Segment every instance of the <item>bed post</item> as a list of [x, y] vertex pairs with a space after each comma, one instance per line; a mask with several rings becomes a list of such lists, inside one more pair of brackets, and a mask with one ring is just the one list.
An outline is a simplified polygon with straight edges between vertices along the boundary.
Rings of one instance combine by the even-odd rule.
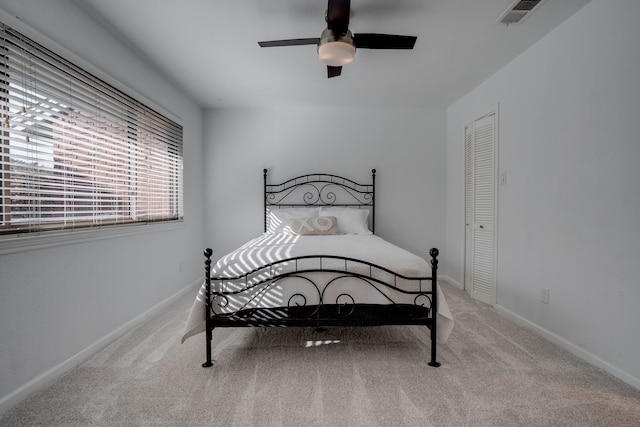
[[429, 252], [432, 258], [431, 260], [432, 278], [432, 297], [431, 316], [432, 322], [430, 330], [431, 346], [431, 359], [428, 365], [434, 367], [438, 367], [442, 364], [436, 361], [437, 331], [438, 296], [437, 295], [438, 290], [437, 281], [437, 276], [438, 258], [439, 252], [437, 248], [432, 248]]
[[372, 169], [372, 201], [371, 199], [372, 206], [371, 210], [372, 224], [372, 233], [375, 234], [375, 188], [376, 168]]
[[211, 345], [213, 328], [211, 322], [211, 315], [212, 311], [211, 300], [211, 258], [213, 251], [209, 247], [204, 251], [205, 259], [205, 296], [206, 300], [205, 305], [205, 314], [206, 332], [205, 336], [206, 342], [206, 362], [202, 364], [202, 367], [211, 367], [213, 364], [211, 360]]
[[264, 201], [264, 216], [263, 214], [264, 220], [264, 228], [263, 232], [266, 233], [267, 231], [267, 174], [268, 170], [265, 168], [264, 170], [263, 168], [264, 184], [264, 189], [263, 193]]

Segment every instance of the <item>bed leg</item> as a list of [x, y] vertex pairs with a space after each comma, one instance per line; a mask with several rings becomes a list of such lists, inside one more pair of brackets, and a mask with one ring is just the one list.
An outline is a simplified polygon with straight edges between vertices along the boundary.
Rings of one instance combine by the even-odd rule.
[[202, 367], [211, 367], [213, 364], [211, 358], [211, 349], [212, 333], [214, 328], [211, 321], [211, 258], [213, 251], [209, 248], [207, 248], [204, 253], [205, 257], [205, 293], [206, 331], [205, 337], [206, 341], [206, 362], [202, 364]]
[[437, 257], [439, 253], [438, 249], [432, 248], [429, 252], [432, 258], [431, 260], [432, 274], [432, 305], [431, 310], [432, 314], [431, 316], [432, 322], [430, 330], [431, 346], [431, 358], [428, 365], [434, 367], [439, 367], [441, 364], [436, 360], [437, 344], [437, 314], [438, 310], [437, 291], [437, 273], [438, 261]]
[[440, 367], [441, 363], [436, 361], [436, 349], [437, 345], [436, 344], [435, 329], [431, 328], [431, 358], [429, 363], [428, 361], [428, 365], [434, 367]]
[[212, 333], [212, 329], [208, 328], [207, 327], [206, 336], [206, 362], [201, 365], [205, 368], [213, 366], [211, 355], [211, 349]]

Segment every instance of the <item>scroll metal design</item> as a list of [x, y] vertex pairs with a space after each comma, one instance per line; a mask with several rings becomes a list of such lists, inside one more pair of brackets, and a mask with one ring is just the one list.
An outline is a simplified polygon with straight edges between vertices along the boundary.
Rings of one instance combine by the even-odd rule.
[[[259, 307], [259, 302], [268, 295], [269, 291], [278, 285], [285, 279], [298, 279], [297, 285], [304, 283], [311, 285], [306, 295], [302, 290], [298, 290], [289, 297], [287, 303], [287, 307], [304, 307], [308, 306], [314, 309], [303, 317], [311, 317], [316, 314], [317, 307], [321, 305], [321, 292], [319, 287], [314, 281], [307, 277], [295, 274], [287, 273], [286, 274], [278, 275], [232, 290], [224, 290], [225, 286], [224, 281], [230, 280], [212, 278], [212, 281], [217, 282], [222, 290], [211, 292], [212, 302], [210, 306], [210, 311], [213, 316], [231, 318], [246, 310]], [[309, 301], [319, 301], [319, 304], [309, 304]]]
[[363, 206], [371, 205], [373, 201], [373, 194], [371, 189], [358, 190], [338, 183], [321, 181], [311, 181], [281, 190], [267, 190], [266, 197], [268, 206]]
[[[211, 297], [209, 308], [212, 316], [223, 318], [237, 317], [248, 310], [260, 307], [260, 302], [264, 299], [268, 299], [269, 292], [279, 285], [286, 288], [285, 280], [294, 280], [298, 289], [302, 283], [309, 286], [297, 290], [288, 297], [285, 308], [297, 307], [296, 316], [303, 318], [310, 318], [317, 315], [324, 305], [335, 305], [339, 307], [339, 318], [346, 318], [354, 313], [355, 306], [360, 303], [352, 293], [340, 291], [339, 285], [345, 280], [353, 279], [357, 282], [349, 282], [351, 289], [357, 283], [375, 290], [375, 294], [387, 301], [386, 305], [394, 305], [410, 317], [414, 314], [404, 309], [409, 302], [400, 303], [391, 296], [401, 294], [414, 296], [412, 305], [424, 308], [428, 316], [433, 312], [432, 302], [431, 277], [407, 277], [382, 267], [367, 262], [354, 259], [334, 256], [302, 256], [279, 261], [258, 268], [241, 276], [233, 277], [212, 277], [211, 282], [216, 284], [216, 289], [210, 292]], [[300, 260], [313, 261], [319, 267], [305, 268], [297, 268]], [[342, 269], [336, 268], [335, 264], [328, 268], [323, 266], [323, 261], [327, 264], [326, 260], [345, 262]], [[416, 284], [415, 289], [409, 290], [396, 286], [399, 279], [405, 284]], [[294, 267], [288, 271], [280, 269], [280, 263]], [[315, 280], [310, 273], [325, 273]], [[429, 282], [429, 290], [423, 289], [424, 282]], [[378, 272], [384, 275], [384, 280], [375, 276]], [[258, 277], [252, 282], [249, 277]], [[310, 310], [301, 310], [306, 306]]]
[[368, 208], [371, 212], [371, 223], [372, 231], [375, 232], [375, 182], [376, 170], [372, 168], [372, 179], [370, 184], [361, 184], [346, 178], [329, 174], [309, 174], [296, 177], [279, 184], [267, 184], [267, 169], [264, 169], [264, 229], [267, 230], [267, 209], [283, 207], [318, 207], [323, 206]]

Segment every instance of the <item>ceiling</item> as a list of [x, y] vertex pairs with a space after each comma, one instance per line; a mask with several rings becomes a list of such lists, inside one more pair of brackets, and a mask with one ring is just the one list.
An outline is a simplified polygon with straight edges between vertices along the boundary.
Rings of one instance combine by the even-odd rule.
[[352, 63], [344, 67], [340, 77], [327, 79], [325, 66], [318, 60], [315, 46], [260, 48], [256, 42], [264, 40], [319, 37], [325, 25], [326, 0], [108, 0], [75, 0], [76, 3], [187, 92], [197, 103], [206, 108], [315, 105], [320, 106], [344, 106], [441, 107], [449, 105], [494, 73], [591, 0], [547, 0], [523, 22], [506, 26], [496, 21], [515, 0], [352, 0], [350, 27], [353, 33], [383, 33], [418, 36], [414, 50], [358, 50]]

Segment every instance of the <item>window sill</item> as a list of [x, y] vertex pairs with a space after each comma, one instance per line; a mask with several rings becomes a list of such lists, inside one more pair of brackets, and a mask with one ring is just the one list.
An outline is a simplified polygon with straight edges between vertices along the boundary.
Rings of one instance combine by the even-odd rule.
[[101, 229], [97, 229], [27, 234], [0, 237], [0, 255], [47, 248], [66, 245], [97, 241], [100, 240], [153, 232], [160, 232], [176, 230], [184, 228], [184, 221], [173, 221], [172, 222], [141, 224], [130, 225], [126, 226], [108, 227]]

